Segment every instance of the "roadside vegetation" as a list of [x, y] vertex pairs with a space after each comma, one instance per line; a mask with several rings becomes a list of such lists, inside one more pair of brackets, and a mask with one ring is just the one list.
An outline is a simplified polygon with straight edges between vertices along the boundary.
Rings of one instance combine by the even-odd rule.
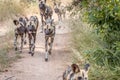
[[22, 1], [16, 0], [0, 0], [0, 28], [4, 30], [5, 30], [5, 34], [2, 34], [1, 32], [0, 37], [0, 72], [7, 71], [6, 68], [11, 66], [9, 65], [14, 61], [15, 61], [20, 58], [22, 57], [17, 53], [19, 52], [15, 52], [14, 49], [13, 45], [14, 35], [14, 26], [12, 21], [15, 17], [16, 18], [17, 15], [25, 15], [25, 10], [29, 5], [29, 3], [26, 3]]
[[15, 52], [11, 50], [15, 49], [13, 48], [12, 39], [11, 32], [10, 34], [6, 34], [6, 36], [4, 36], [0, 37], [0, 72], [8, 71], [6, 69], [6, 68], [11, 66], [9, 65], [14, 61], [15, 61], [20, 58], [21, 58], [21, 56]]
[[0, 0], [0, 21], [4, 21], [14, 17], [14, 16], [18, 14], [22, 14], [24, 10], [24, 6], [22, 4], [15, 0]]
[[[90, 80], [120, 80], [120, 39], [120, 9], [119, 11], [120, 5], [119, 0], [96, 0], [90, 0], [92, 1], [86, 0], [73, 0], [72, 4], [67, 8], [71, 11], [73, 11], [72, 14], [74, 16], [79, 16], [79, 18], [73, 20], [70, 26], [72, 26], [71, 27], [73, 31], [73, 35], [72, 39], [74, 56], [74, 61], [81, 64], [89, 63], [91, 64], [90, 75], [89, 73]], [[85, 24], [87, 23], [88, 25]]]

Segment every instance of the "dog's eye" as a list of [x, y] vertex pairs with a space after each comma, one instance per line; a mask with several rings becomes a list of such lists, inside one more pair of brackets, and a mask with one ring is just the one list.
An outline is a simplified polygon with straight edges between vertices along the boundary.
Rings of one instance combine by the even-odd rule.
[[35, 25], [32, 25], [32, 29], [34, 26]]
[[87, 80], [87, 77], [83, 78], [86, 80]]
[[82, 77], [78, 77], [78, 80], [82, 80]]

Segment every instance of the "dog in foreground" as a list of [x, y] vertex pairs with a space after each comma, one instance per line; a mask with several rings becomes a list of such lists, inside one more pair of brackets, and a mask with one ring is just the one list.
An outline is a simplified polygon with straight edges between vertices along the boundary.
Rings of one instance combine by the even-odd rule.
[[51, 18], [47, 19], [45, 23], [47, 25], [44, 26], [45, 40], [45, 54], [46, 52], [45, 57], [45, 61], [48, 61], [48, 55], [51, 54], [52, 49], [55, 36], [56, 29], [55, 28], [54, 19], [49, 19]]
[[63, 80], [88, 80], [88, 73], [90, 66], [90, 64], [85, 64], [83, 69], [79, 68], [80, 67], [76, 64], [71, 64], [73, 65], [69, 66], [68, 67], [63, 74]]

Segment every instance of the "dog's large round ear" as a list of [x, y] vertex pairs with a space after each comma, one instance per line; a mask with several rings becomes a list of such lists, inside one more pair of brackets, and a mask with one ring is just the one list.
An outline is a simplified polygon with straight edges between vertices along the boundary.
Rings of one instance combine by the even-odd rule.
[[20, 24], [19, 23], [19, 21], [17, 20], [13, 20], [13, 23], [16, 25]]
[[46, 3], [46, 0], [43, 1]]
[[53, 4], [54, 4], [55, 7], [56, 4], [55, 0]]
[[84, 69], [85, 71], [89, 71], [90, 65], [89, 63], [88, 63], [84, 65]]
[[80, 72], [79, 66], [76, 64], [72, 64], [71, 66], [74, 73], [76, 73]]
[[26, 21], [29, 21], [28, 17], [25, 16]]

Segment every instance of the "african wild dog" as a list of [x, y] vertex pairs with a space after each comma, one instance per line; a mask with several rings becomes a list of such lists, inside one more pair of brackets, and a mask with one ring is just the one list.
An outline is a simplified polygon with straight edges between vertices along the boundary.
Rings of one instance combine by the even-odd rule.
[[55, 25], [53, 21], [55, 20], [49, 18], [48, 20], [47, 18], [46, 22], [45, 20], [46, 24], [44, 27], [45, 39], [45, 53], [46, 51], [45, 57], [45, 61], [48, 61], [48, 55], [51, 54], [52, 46], [54, 41], [55, 33]]
[[58, 21], [61, 21], [63, 16], [64, 19], [65, 18], [66, 10], [65, 6], [62, 6], [61, 3], [58, 3], [54, 2], [54, 10], [58, 17]]
[[36, 36], [37, 30], [39, 23], [37, 16], [31, 16], [29, 20], [28, 21], [27, 25], [27, 29], [29, 41], [29, 52], [31, 55], [32, 57], [34, 55], [34, 51], [35, 47]]
[[21, 43], [20, 50], [18, 51], [22, 52], [23, 44], [23, 43], [26, 44], [26, 35], [27, 31], [26, 27], [27, 21], [28, 20], [27, 17], [19, 17], [19, 19], [17, 20], [13, 20], [14, 25], [16, 26], [15, 31], [15, 38], [14, 42], [15, 50], [17, 51], [18, 50], [17, 45], [17, 41], [19, 35], [21, 38]]
[[46, 5], [46, 0], [39, 0], [39, 6], [41, 19], [42, 25], [41, 24], [42, 30], [43, 33], [43, 28], [45, 20], [49, 18], [52, 19], [53, 11], [51, 7]]
[[88, 73], [90, 66], [90, 64], [85, 64], [83, 69], [79, 68], [80, 67], [76, 64], [73, 64], [67, 68], [63, 74], [63, 80], [88, 80]]

